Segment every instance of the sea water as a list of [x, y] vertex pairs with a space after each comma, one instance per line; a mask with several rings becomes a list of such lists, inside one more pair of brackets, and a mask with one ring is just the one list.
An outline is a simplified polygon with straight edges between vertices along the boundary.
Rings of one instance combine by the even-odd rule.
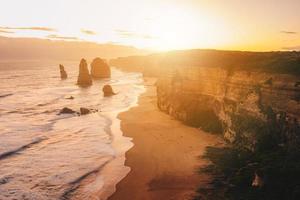
[[[125, 111], [136, 104], [138, 96], [144, 91], [142, 74], [138, 73], [126, 73], [112, 67], [112, 75], [111, 79], [94, 80], [92, 86], [85, 88], [81, 88], [76, 85], [79, 63], [75, 62], [23, 61], [13, 62], [0, 62], [0, 199], [28, 199], [32, 200], [55, 199], [105, 199], [114, 192], [116, 183], [122, 179], [130, 170], [124, 166], [125, 159], [124, 154], [132, 145], [129, 138], [123, 137], [120, 128], [120, 120], [116, 117], [120, 112]], [[74, 114], [58, 114], [64, 106], [79, 112], [80, 107], [98, 110], [98, 112], [81, 116]], [[117, 94], [111, 97], [103, 97], [102, 88], [104, 84], [110, 84]], [[68, 74], [68, 79], [60, 80], [58, 64], [63, 63]], [[73, 99], [69, 99], [72, 95]]]

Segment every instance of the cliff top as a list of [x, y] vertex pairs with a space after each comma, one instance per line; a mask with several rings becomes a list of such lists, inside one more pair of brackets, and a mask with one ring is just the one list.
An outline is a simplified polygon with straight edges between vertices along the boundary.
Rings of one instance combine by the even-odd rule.
[[172, 51], [165, 53], [152, 54], [147, 56], [133, 56], [120, 58], [111, 60], [111, 64], [122, 67], [128, 65], [138, 65], [141, 67], [158, 67], [179, 66], [220, 67], [235, 70], [260, 71], [265, 71], [275, 73], [279, 73], [300, 75], [300, 51], [286, 51], [260, 52], [238, 51], [212, 50], [202, 50], [197, 49], [193, 50]]

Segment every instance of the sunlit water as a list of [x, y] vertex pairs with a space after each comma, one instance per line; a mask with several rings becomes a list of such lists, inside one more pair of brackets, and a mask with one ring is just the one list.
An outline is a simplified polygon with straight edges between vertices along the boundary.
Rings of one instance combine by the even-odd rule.
[[[60, 80], [58, 64], [33, 62], [9, 62], [0, 64], [0, 199], [28, 199], [32, 200], [53, 199], [103, 199], [113, 192], [115, 184], [129, 171], [124, 165], [124, 153], [132, 145], [129, 138], [122, 137], [119, 126], [120, 122], [117, 118], [117, 114], [136, 104], [138, 95], [144, 91], [142, 75], [138, 73], [126, 73], [112, 68], [112, 79], [96, 80], [90, 88], [80, 88], [75, 85], [78, 73], [78, 63], [65, 62], [65, 68], [69, 76], [67, 80]], [[58, 115], [59, 111], [64, 107], [68, 107], [77, 111], [82, 107], [100, 110], [98, 112], [83, 116], [79, 116], [70, 114]], [[111, 84], [113, 88], [118, 94], [112, 97], [104, 98], [102, 92], [103, 84]], [[71, 96], [75, 98], [72, 100], [66, 98]]]

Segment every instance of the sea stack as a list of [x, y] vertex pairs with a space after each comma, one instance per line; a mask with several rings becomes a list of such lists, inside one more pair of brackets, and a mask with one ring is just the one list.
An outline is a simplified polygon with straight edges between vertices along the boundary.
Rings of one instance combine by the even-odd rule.
[[89, 72], [87, 63], [85, 59], [81, 59], [79, 67], [79, 73], [78, 77], [77, 84], [81, 86], [88, 86], [92, 85], [92, 80], [90, 75]]
[[103, 90], [102, 88], [104, 95], [104, 97], [108, 97], [116, 94], [115, 92], [114, 94], [112, 87], [109, 85], [104, 85]]
[[98, 57], [94, 59], [91, 64], [91, 74], [93, 78], [110, 78], [111, 76], [111, 72], [110, 67], [105, 61]]
[[60, 64], [59, 66], [60, 70], [60, 73], [61, 79], [66, 79], [67, 78], [67, 74], [65, 70], [63, 65]]

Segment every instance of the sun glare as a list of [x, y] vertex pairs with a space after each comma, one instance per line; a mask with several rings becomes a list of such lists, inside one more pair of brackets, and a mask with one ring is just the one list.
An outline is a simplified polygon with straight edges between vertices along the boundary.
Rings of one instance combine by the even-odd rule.
[[189, 10], [172, 9], [165, 11], [165, 15], [157, 17], [150, 21], [148, 28], [147, 33], [152, 36], [152, 40], [141, 44], [157, 50], [165, 50], [178, 49], [195, 48], [201, 46], [203, 47], [208, 46], [213, 47], [225, 43], [227, 39], [227, 32], [225, 28], [224, 23], [216, 22], [216, 20], [207, 15], [199, 13], [192, 12]]
[[[136, 47], [140, 49], [149, 49], [162, 51], [180, 49], [203, 48], [246, 50], [254, 50], [258, 51], [288, 49], [298, 49], [300, 39], [297, 35], [300, 31], [297, 21], [296, 6], [291, 7], [283, 1], [276, 9], [269, 15], [265, 15], [266, 8], [270, 8], [268, 3], [253, 4], [251, 0], [243, 6], [239, 3], [199, 0], [142, 0], [131, 0], [127, 1], [117, 0], [106, 1], [102, 0], [89, 0], [85, 2], [78, 0], [64, 0], [40, 1], [30, 0], [24, 1], [10, 0], [5, 3], [1, 13], [0, 22], [0, 35], [7, 37], [21, 37], [40, 38], [54, 40], [69, 40], [87, 41], [102, 44], [111, 43]], [[28, 10], [32, 9], [32, 13], [28, 16]], [[36, 29], [38, 27], [44, 29]]]

